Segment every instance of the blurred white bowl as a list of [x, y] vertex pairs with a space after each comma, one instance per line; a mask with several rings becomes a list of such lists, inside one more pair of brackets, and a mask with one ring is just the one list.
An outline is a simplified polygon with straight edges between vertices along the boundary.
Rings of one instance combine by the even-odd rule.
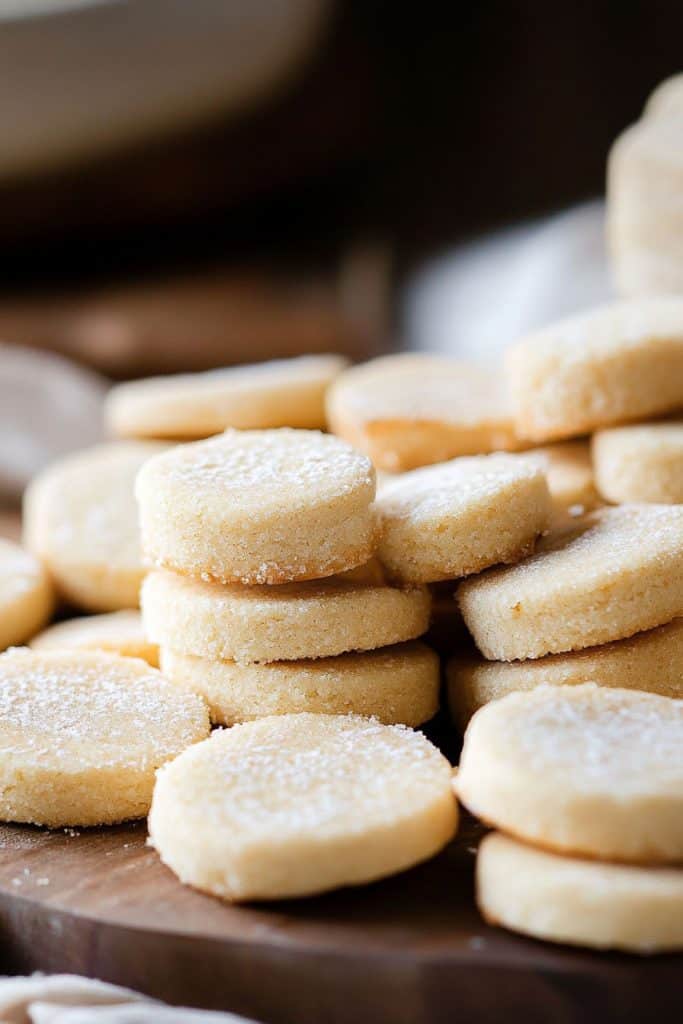
[[316, 43], [331, 7], [331, 0], [0, 0], [0, 123], [3, 129], [0, 150], [0, 179], [41, 170], [96, 155], [114, 147], [168, 132], [216, 114], [243, 109], [276, 87], [295, 71]]

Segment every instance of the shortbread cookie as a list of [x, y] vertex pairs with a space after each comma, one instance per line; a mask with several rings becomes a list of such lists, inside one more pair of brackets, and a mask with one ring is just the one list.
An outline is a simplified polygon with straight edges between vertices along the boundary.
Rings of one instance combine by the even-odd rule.
[[538, 441], [559, 439], [583, 434], [601, 427], [639, 419], [683, 407], [683, 298], [660, 297], [610, 304], [557, 323], [519, 341], [506, 353], [506, 364], [518, 431], [523, 437]]
[[377, 502], [380, 531], [379, 557], [393, 577], [407, 583], [424, 583], [470, 575], [496, 563], [513, 562], [530, 553], [537, 535], [549, 524], [552, 508], [544, 473], [538, 465], [519, 456], [493, 455], [459, 459], [402, 474], [395, 482], [384, 486]]
[[134, 488], [136, 474], [145, 461], [165, 450], [168, 445], [152, 442], [115, 442], [97, 446], [60, 460], [33, 480], [26, 492], [24, 503], [24, 537], [27, 547], [44, 561], [61, 595], [68, 601], [90, 611], [107, 611], [138, 607], [139, 589], [145, 573], [141, 557]]
[[607, 236], [612, 272], [620, 294], [636, 296], [680, 294], [683, 284], [680, 234], [683, 229], [683, 209], [679, 200], [683, 182], [683, 118], [662, 114], [647, 117], [628, 128], [615, 142], [609, 155], [608, 172]]
[[540, 657], [546, 654], [577, 650], [621, 639], [668, 622], [683, 614], [683, 506], [631, 505], [598, 510], [568, 525], [554, 530], [540, 540], [533, 556], [514, 566], [492, 569], [459, 585], [458, 604], [478, 647], [487, 659], [503, 661]]
[[52, 612], [54, 601], [52, 588], [46, 572], [39, 561], [31, 554], [12, 542], [0, 538], [0, 651], [9, 646], [23, 643], [37, 632], [48, 620]]
[[515, 449], [518, 444], [503, 380], [495, 371], [440, 356], [421, 354], [403, 354], [380, 358], [346, 371], [337, 378], [327, 395], [327, 416], [332, 431], [367, 453], [378, 468], [390, 471], [405, 470], [463, 455]]
[[489, 923], [544, 940], [603, 949], [616, 949], [643, 954], [683, 949], [683, 872], [680, 868], [642, 867], [577, 859], [533, 848], [495, 832], [485, 837], [480, 845], [477, 860], [477, 903], [482, 914]]
[[283, 661], [333, 656], [349, 651], [370, 650], [413, 639], [423, 634], [429, 626], [430, 596], [425, 588], [402, 589], [384, 585], [377, 586], [338, 578], [277, 586], [224, 586], [210, 584], [159, 570], [149, 575], [142, 590], [143, 617], [147, 634], [154, 643], [185, 653], [217, 660], [233, 660], [241, 663]]
[[324, 394], [334, 378], [349, 362], [336, 354], [278, 360], [245, 366], [237, 366], [200, 373], [150, 378], [118, 385], [110, 391], [105, 407], [105, 418], [111, 432], [122, 437], [198, 439], [222, 432], [227, 428], [254, 429], [286, 427], [322, 429], [325, 425]]
[[241, 665], [233, 661], [215, 661], [183, 654], [164, 648], [161, 653], [162, 672], [169, 681], [200, 694], [207, 700], [214, 724], [229, 725], [270, 716], [302, 712], [329, 714], [356, 714], [375, 718], [386, 724], [403, 724], [416, 727], [431, 719], [438, 709], [440, 676], [438, 655], [423, 643], [411, 642], [364, 653], [352, 653], [306, 661], [285, 661], [266, 664]]
[[600, 497], [595, 486], [593, 469], [589, 444], [584, 441], [566, 441], [533, 449], [525, 453], [525, 457], [537, 462], [546, 475], [547, 483], [553, 504], [554, 517], [578, 516], [592, 510], [601, 504]]
[[640, 690], [683, 700], [683, 617], [670, 623], [625, 639], [575, 652], [551, 655], [531, 661], [505, 662], [487, 661], [473, 654], [459, 653], [449, 662], [447, 669], [449, 704], [454, 720], [464, 729], [472, 715], [485, 704], [513, 692], [532, 690], [541, 685], [576, 685], [589, 682], [608, 687]]
[[0, 820], [52, 826], [107, 824], [142, 817], [149, 810], [156, 768], [209, 734], [207, 705], [196, 694], [180, 691], [143, 661], [104, 653], [55, 651], [40, 653], [17, 648], [0, 656]]
[[136, 485], [144, 552], [156, 565], [210, 581], [250, 584], [272, 584], [326, 577], [367, 562], [375, 550], [376, 532], [374, 512], [375, 474], [370, 461], [339, 439], [315, 431], [230, 431], [212, 440], [179, 446], [148, 462], [138, 476]]
[[644, 111], [644, 117], [649, 118], [658, 117], [667, 118], [672, 117], [683, 118], [683, 74], [679, 73], [672, 76], [661, 82], [648, 98]]
[[552, 849], [612, 860], [638, 862], [673, 862], [683, 860], [683, 701], [648, 693], [585, 684], [577, 686], [547, 686], [525, 693], [514, 693], [488, 704], [476, 713], [467, 728], [457, 780], [457, 794], [465, 806], [487, 823], [522, 839]]
[[141, 658], [154, 667], [158, 667], [158, 646], [147, 639], [140, 612], [132, 610], [82, 617], [56, 623], [33, 638], [30, 645], [33, 650], [43, 651], [54, 650], [99, 650], [127, 657]]
[[369, 882], [405, 869], [434, 855], [450, 840], [457, 826], [457, 810], [451, 791], [451, 765], [425, 737], [402, 726], [388, 726], [356, 716], [302, 714], [272, 717], [236, 726], [187, 751], [158, 774], [149, 821], [150, 839], [164, 861], [184, 882], [228, 900], [272, 899], [303, 896], [345, 886]]
[[592, 441], [592, 451], [597, 483], [602, 496], [613, 503], [639, 502], [670, 503], [683, 503], [683, 420], [678, 420], [608, 429], [595, 434]]

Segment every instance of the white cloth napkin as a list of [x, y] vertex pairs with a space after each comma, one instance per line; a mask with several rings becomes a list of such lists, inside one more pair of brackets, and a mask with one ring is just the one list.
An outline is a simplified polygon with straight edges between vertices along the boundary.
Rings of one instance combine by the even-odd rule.
[[55, 354], [0, 343], [0, 501], [16, 500], [32, 476], [54, 459], [70, 451], [95, 443], [102, 438], [102, 402], [107, 386], [103, 378]]
[[486, 362], [496, 362], [505, 348], [523, 334], [578, 311], [613, 299], [605, 242], [605, 209], [603, 201], [592, 201], [539, 221], [528, 222], [458, 247], [421, 269], [407, 285], [402, 304], [404, 334], [410, 349], [443, 353]]
[[127, 989], [74, 975], [51, 975], [34, 974], [28, 977], [0, 977], [0, 1024], [250, 1024], [246, 1019], [230, 1013], [202, 1011], [185, 1008], [172, 1008]]

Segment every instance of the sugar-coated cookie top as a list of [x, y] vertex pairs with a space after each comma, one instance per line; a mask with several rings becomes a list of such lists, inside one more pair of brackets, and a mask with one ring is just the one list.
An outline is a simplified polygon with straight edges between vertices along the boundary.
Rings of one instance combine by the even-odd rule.
[[145, 461], [169, 448], [164, 442], [132, 441], [102, 444], [59, 460], [34, 479], [26, 493], [25, 510], [25, 527], [27, 540], [33, 549], [42, 551], [47, 548], [66, 560], [105, 562], [110, 558], [119, 567], [127, 566], [136, 570], [141, 563], [134, 485], [136, 474]]
[[654, 505], [628, 505], [597, 510], [540, 538], [534, 555], [515, 565], [492, 569], [460, 585], [463, 591], [495, 593], [497, 599], [507, 602], [523, 601], [525, 594], [542, 595], [550, 602], [555, 594], [561, 596], [567, 589], [599, 587], [624, 574], [635, 574], [645, 568], [651, 571], [659, 565], [665, 572], [670, 559], [679, 553], [683, 544], [683, 506]]
[[476, 713], [468, 729], [460, 770], [466, 772], [474, 752], [481, 765], [490, 757], [503, 772], [506, 763], [531, 777], [542, 777], [545, 787], [555, 780], [560, 788], [584, 792], [604, 792], [631, 796], [639, 792], [680, 792], [683, 785], [683, 701], [639, 691], [600, 687], [590, 683], [576, 686], [544, 686], [522, 693], [513, 693], [490, 703]]
[[19, 599], [37, 587], [42, 585], [45, 579], [45, 573], [38, 560], [31, 554], [12, 542], [0, 538], [0, 610], [4, 606]]
[[160, 774], [158, 785], [175, 794], [179, 812], [222, 828], [234, 829], [241, 839], [258, 837], [283, 842], [292, 837], [326, 839], [388, 825], [415, 814], [449, 785], [451, 766], [426, 737], [404, 726], [388, 726], [357, 716], [332, 716], [304, 713], [267, 718], [234, 727], [189, 750]]
[[573, 366], [602, 360], [646, 347], [654, 353], [660, 344], [675, 345], [683, 349], [683, 297], [662, 296], [654, 298], [626, 300], [602, 306], [555, 323], [520, 340], [506, 352], [506, 362], [509, 370], [524, 374], [532, 380], [537, 360], [543, 367], [543, 372], [551, 375]]
[[433, 421], [473, 424], [489, 419], [496, 421], [510, 418], [509, 403], [503, 378], [496, 371], [446, 357], [426, 354], [402, 354], [382, 357], [345, 371], [337, 380], [330, 394], [330, 402], [362, 421], [369, 422], [382, 419]]
[[147, 493], [173, 494], [186, 501], [190, 500], [196, 508], [222, 506], [224, 510], [237, 510], [254, 518], [281, 509], [284, 515], [300, 506], [324, 505], [329, 501], [358, 493], [367, 502], [373, 499], [375, 487], [374, 470], [369, 460], [340, 439], [316, 431], [281, 429], [264, 431], [231, 431], [206, 441], [180, 446], [150, 461], [139, 474], [135, 490], [140, 499]]
[[487, 456], [462, 457], [440, 464], [410, 471], [383, 485], [379, 499], [379, 507], [382, 513], [399, 518], [407, 517], [425, 520], [444, 515], [454, 515], [475, 505], [481, 505], [500, 497], [501, 493], [518, 484], [543, 479], [544, 473], [540, 465], [521, 456], [501, 454]]
[[42, 653], [16, 648], [0, 656], [0, 757], [10, 759], [15, 769], [22, 764], [67, 772], [87, 769], [154, 768], [208, 734], [208, 711], [201, 697], [175, 688], [143, 661], [105, 653], [53, 651]]

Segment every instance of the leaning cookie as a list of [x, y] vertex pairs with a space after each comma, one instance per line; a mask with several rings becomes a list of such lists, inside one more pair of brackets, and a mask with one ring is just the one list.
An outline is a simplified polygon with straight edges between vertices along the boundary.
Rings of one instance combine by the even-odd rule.
[[488, 704], [476, 713], [467, 728], [456, 784], [457, 794], [468, 810], [488, 824], [527, 842], [562, 852], [610, 860], [639, 863], [679, 862], [683, 859], [683, 702], [652, 694], [587, 684], [578, 686], [546, 686], [524, 693], [514, 693]]
[[191, 440], [205, 438], [229, 428], [258, 429], [285, 427], [317, 429], [325, 426], [324, 394], [334, 378], [347, 364], [347, 360], [338, 355], [319, 355], [277, 360], [251, 365], [223, 368], [202, 373], [173, 375], [146, 379], [117, 385], [110, 391], [105, 404], [105, 419], [111, 433], [121, 437]]
[[314, 430], [230, 431], [207, 441], [178, 446], [148, 462], [138, 475], [135, 488], [139, 507], [143, 550], [154, 565], [207, 580], [224, 583], [273, 584], [326, 577], [368, 562], [376, 546], [376, 525], [372, 504], [375, 494], [375, 475], [370, 461], [343, 441]]
[[477, 860], [477, 905], [488, 923], [543, 940], [601, 949], [614, 949], [643, 954], [683, 950], [683, 872], [680, 868], [644, 867], [576, 859], [534, 848], [498, 833], [487, 835], [480, 845]]
[[470, 575], [494, 564], [514, 562], [530, 553], [536, 538], [549, 523], [552, 507], [544, 473], [540, 466], [520, 456], [496, 455], [456, 459], [447, 463], [407, 472], [383, 487], [377, 501], [380, 530], [379, 557], [393, 577], [405, 583], [426, 583]]
[[639, 502], [666, 503], [683, 503], [683, 420], [611, 428], [595, 434], [592, 441], [592, 453], [598, 487], [605, 500], [615, 503]]
[[463, 731], [473, 714], [483, 705], [512, 693], [531, 690], [543, 685], [578, 685], [590, 682], [603, 686], [644, 691], [683, 700], [683, 617], [670, 623], [625, 639], [580, 651], [551, 655], [533, 660], [506, 662], [488, 661], [474, 653], [458, 653], [448, 662], [447, 673], [449, 706], [453, 717]]
[[168, 445], [158, 442], [133, 441], [102, 444], [63, 458], [38, 475], [29, 486], [24, 496], [24, 541], [28, 549], [41, 559], [51, 576], [58, 592], [66, 601], [90, 611], [113, 611], [138, 607], [140, 586], [145, 574], [141, 553], [137, 512], [134, 496], [134, 483], [137, 472], [148, 459], [166, 450]]
[[187, 751], [158, 774], [149, 821], [150, 840], [164, 862], [185, 883], [230, 901], [293, 898], [372, 881], [399, 872], [433, 856], [452, 838], [457, 826], [457, 811], [451, 788], [451, 766], [425, 736], [404, 727], [384, 725], [358, 716], [299, 714], [266, 718], [215, 733], [211, 739]]
[[533, 555], [514, 566], [492, 569], [459, 584], [457, 603], [480, 651], [490, 660], [510, 661], [541, 657], [547, 654], [582, 649], [618, 640], [666, 623], [683, 614], [683, 506], [652, 505], [629, 505], [598, 510], [541, 538]]
[[523, 438], [542, 441], [573, 437], [615, 424], [647, 418], [683, 407], [683, 297], [659, 297], [614, 303], [554, 324], [517, 342], [506, 354], [506, 366], [517, 430]]
[[448, 460], [457, 456], [519, 448], [504, 381], [496, 371], [445, 357], [425, 354], [402, 354], [380, 358], [347, 370], [336, 379], [327, 396], [327, 413], [330, 429], [370, 456], [377, 469], [394, 472]]
[[54, 594], [47, 572], [39, 560], [16, 544], [0, 538], [0, 651], [11, 645], [21, 644], [28, 640], [48, 621], [54, 606]]
[[401, 724], [417, 727], [430, 720], [438, 710], [440, 677], [438, 656], [429, 647], [416, 641], [368, 652], [343, 654], [336, 657], [242, 665], [232, 661], [218, 661], [181, 654], [170, 649], [161, 649], [161, 665], [164, 676], [176, 685], [202, 695], [207, 700], [213, 723], [228, 726], [273, 715], [307, 712], [326, 714], [357, 714], [374, 718], [388, 725]]

